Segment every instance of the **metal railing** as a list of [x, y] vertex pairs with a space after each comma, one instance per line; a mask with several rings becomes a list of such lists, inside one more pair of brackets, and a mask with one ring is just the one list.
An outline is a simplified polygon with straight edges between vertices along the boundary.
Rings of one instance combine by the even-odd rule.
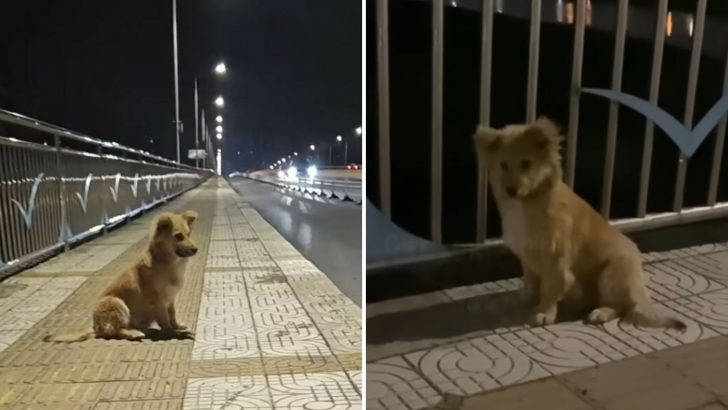
[[[658, 122], [648, 115], [639, 178], [639, 189], [633, 218], [610, 220], [625, 230], [640, 230], [728, 216], [728, 202], [717, 202], [717, 194], [726, 129], [726, 114], [722, 112], [713, 151], [706, 205], [686, 208], [683, 203], [688, 157], [682, 152], [678, 160], [671, 212], [654, 214], [647, 213], [647, 203], [653, 147], [654, 126]], [[435, 242], [442, 242], [443, 152], [442, 117], [443, 105], [443, 37], [444, 27], [443, 10], [447, 5], [441, 0], [428, 0], [432, 3], [431, 130], [431, 162], [429, 212], [430, 237]], [[376, 0], [378, 139], [378, 180], [379, 206], [385, 216], [391, 218], [391, 161], [389, 55], [389, 0]], [[576, 160], [580, 111], [580, 98], [584, 89], [582, 83], [586, 18], [588, 0], [573, 0], [568, 2], [575, 11], [575, 17], [571, 23], [573, 30], [573, 53], [570, 90], [563, 90], [570, 93], [567, 118], [564, 174], [566, 183], [573, 188]], [[479, 123], [486, 126], [491, 124], [491, 86], [494, 14], [500, 2], [496, 0], [480, 0], [482, 13], [481, 34]], [[528, 67], [526, 94], [525, 121], [533, 121], [536, 117], [537, 108], [542, 0], [530, 0]], [[688, 130], [692, 128], [706, 14], [707, 0], [697, 0], [694, 25], [690, 34], [692, 39], [683, 125]], [[605, 160], [602, 176], [602, 189], [599, 209], [604, 216], [610, 218], [617, 134], [619, 122], [618, 102], [613, 98], [609, 105]], [[656, 21], [649, 98], [649, 103], [656, 106], [658, 99], [666, 25], [668, 18], [668, 0], [658, 0], [656, 6]], [[610, 92], [620, 93], [625, 52], [625, 42], [629, 12], [627, 0], [619, 0], [617, 4], [615, 39], [612, 60], [612, 79]], [[487, 196], [487, 172], [483, 163], [478, 165], [476, 236], [478, 243], [499, 244], [501, 239], [486, 237], [488, 205]], [[728, 56], [722, 88], [724, 96], [728, 95]]]
[[347, 202], [353, 202], [360, 205], [362, 204], [362, 185], [361, 180], [347, 178], [329, 179], [297, 177], [298, 178], [282, 178], [272, 175], [266, 178], [256, 177], [246, 173], [235, 172], [229, 175], [230, 178], [234, 178], [241, 177], [272, 185], [283, 189], [328, 199], [335, 199]]
[[8, 111], [0, 110], [0, 211], [0, 279], [43, 257], [65, 248], [87, 236], [106, 229], [196, 186], [212, 174], [209, 170], [198, 169], [111, 142], [100, 140]]

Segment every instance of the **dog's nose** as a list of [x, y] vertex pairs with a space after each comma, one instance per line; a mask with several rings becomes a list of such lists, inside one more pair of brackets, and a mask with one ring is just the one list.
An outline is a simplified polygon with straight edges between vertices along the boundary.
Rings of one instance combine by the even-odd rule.
[[199, 248], [194, 247], [196, 248], [192, 248], [191, 251], [191, 255], [195, 255], [197, 253], [198, 249]]
[[506, 193], [511, 197], [515, 197], [517, 192], [517, 191], [515, 188], [511, 187], [506, 187]]

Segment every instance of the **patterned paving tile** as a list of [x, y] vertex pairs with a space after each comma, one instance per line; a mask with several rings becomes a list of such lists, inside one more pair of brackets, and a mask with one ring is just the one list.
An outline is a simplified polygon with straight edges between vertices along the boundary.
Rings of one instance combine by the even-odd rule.
[[271, 396], [265, 376], [240, 376], [231, 377], [193, 378], [188, 380], [182, 409], [197, 410], [228, 409], [232, 408], [247, 409], [272, 409]]
[[420, 372], [437, 387], [440, 392], [458, 395], [471, 395], [502, 386], [533, 380], [548, 376], [548, 372], [521, 352], [513, 345], [499, 336], [494, 335], [490, 339], [478, 338], [432, 349], [408, 354], [406, 358], [417, 367]]
[[274, 405], [278, 409], [305, 410], [312, 409], [333, 409], [348, 410], [361, 409], [361, 398], [360, 394], [345, 372], [337, 372], [333, 373], [297, 374], [286, 374], [275, 376], [267, 376]]
[[728, 334], [728, 289], [725, 289], [717, 291], [689, 297], [684, 299], [668, 302], [665, 303], [675, 310], [683, 312], [691, 318], [706, 327], [713, 329], [719, 333], [724, 335]]
[[[38, 266], [30, 270], [30, 272], [38, 273], [59, 272], [94, 272], [99, 270], [118, 257], [129, 248], [128, 244], [99, 245], [93, 244], [87, 244], [87, 246], [82, 246], [61, 254]], [[138, 240], [144, 236], [140, 232]]]
[[[445, 395], [471, 395], [505, 386], [625, 359], [695, 342], [728, 333], [728, 252], [720, 245], [677, 250], [651, 256], [645, 267], [648, 276], [647, 285], [653, 296], [655, 308], [663, 314], [679, 317], [688, 327], [682, 332], [671, 329], [637, 327], [624, 320], [614, 320], [599, 326], [588, 325], [580, 321], [558, 323], [550, 326], [534, 328], [525, 324], [501, 326], [446, 342], [433, 338], [411, 341], [412, 350], [406, 351], [408, 343], [396, 341], [399, 351], [408, 352], [367, 364], [367, 408], [405, 409], [430, 407], [439, 397], [426, 404], [407, 380], [419, 381]], [[519, 278], [451, 289], [441, 292], [445, 297], [432, 304], [413, 304], [404, 299], [399, 307], [405, 311], [444, 309], [459, 303], [469, 312], [492, 313], [491, 298], [502, 305], [506, 302], [502, 296], [523, 286]], [[399, 312], [397, 303], [390, 301], [381, 314]], [[489, 316], [482, 316], [483, 323], [494, 323]], [[387, 345], [376, 345], [374, 349], [385, 349]], [[503, 305], [500, 314], [506, 314], [507, 306]]]
[[725, 285], [708, 277], [697, 274], [695, 265], [687, 266], [676, 259], [644, 266], [648, 278], [647, 287], [651, 290], [653, 299], [657, 301], [662, 301], [690, 296], [725, 288]]
[[4, 350], [17, 340], [37, 323], [57, 307], [87, 279], [83, 277], [35, 278], [15, 277], [8, 280], [2, 284], [11, 287], [15, 286], [17, 290], [10, 294], [14, 302], [5, 304], [0, 312], [0, 351]]
[[374, 362], [368, 363], [366, 367], [366, 387], [367, 391], [366, 404], [366, 409], [420, 410], [433, 406], [441, 401], [442, 397], [414, 368], [401, 357], [394, 357]]

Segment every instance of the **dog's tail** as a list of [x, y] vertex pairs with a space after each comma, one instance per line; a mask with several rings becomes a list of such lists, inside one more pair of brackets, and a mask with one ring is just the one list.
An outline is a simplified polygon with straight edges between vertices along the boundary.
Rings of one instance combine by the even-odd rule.
[[662, 315], [657, 312], [649, 301], [644, 301], [636, 304], [628, 313], [627, 317], [633, 324], [646, 327], [663, 327], [676, 329], [682, 331], [686, 329], [686, 326], [684, 322], [676, 318]]
[[43, 339], [46, 342], [69, 343], [84, 341], [95, 337], [95, 332], [91, 329], [85, 330], [87, 331], [66, 334], [50, 335], [45, 336]]

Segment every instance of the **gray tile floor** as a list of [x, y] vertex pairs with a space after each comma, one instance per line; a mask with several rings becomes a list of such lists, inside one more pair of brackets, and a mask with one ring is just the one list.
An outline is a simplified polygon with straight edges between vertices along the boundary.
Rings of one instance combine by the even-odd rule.
[[584, 324], [581, 320], [567, 320], [551, 326], [536, 329], [524, 324], [527, 313], [515, 292], [522, 286], [519, 278], [459, 288], [367, 305], [367, 409], [425, 409], [446, 402], [449, 397], [469, 397], [506, 387], [626, 360], [728, 334], [728, 251], [723, 243], [686, 249], [644, 255], [648, 283], [658, 310], [680, 317], [688, 326], [684, 332], [661, 329], [642, 329], [617, 320], [598, 326]]

